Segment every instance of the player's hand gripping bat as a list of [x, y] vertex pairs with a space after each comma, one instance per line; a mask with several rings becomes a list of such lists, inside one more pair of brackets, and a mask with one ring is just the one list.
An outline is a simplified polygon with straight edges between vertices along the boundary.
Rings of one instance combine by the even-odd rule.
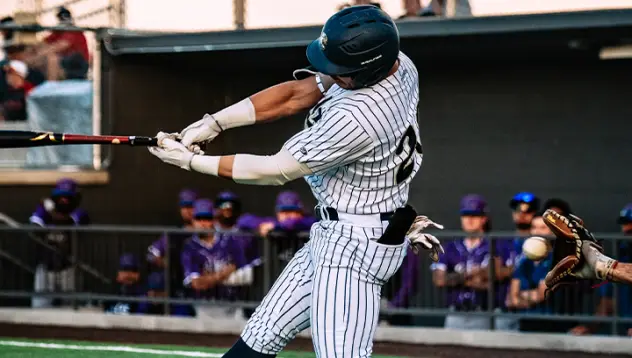
[[121, 144], [133, 146], [158, 146], [158, 139], [154, 137], [132, 136], [91, 135], [71, 134], [47, 132], [23, 131], [0, 131], [0, 148], [12, 148], [33, 147], [59, 145], [99, 144], [104, 144], [117, 145]]

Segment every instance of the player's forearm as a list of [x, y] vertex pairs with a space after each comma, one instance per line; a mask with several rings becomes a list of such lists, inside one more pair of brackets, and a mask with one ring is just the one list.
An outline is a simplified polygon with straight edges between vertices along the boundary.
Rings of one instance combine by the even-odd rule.
[[240, 154], [228, 156], [205, 156], [195, 155], [191, 160], [190, 166], [192, 170], [203, 173], [233, 180], [238, 183], [256, 185], [282, 185], [287, 182], [294, 180], [312, 173], [307, 166], [296, 161], [287, 150], [283, 149], [274, 156], [259, 156], [244, 154]]
[[451, 273], [445, 273], [441, 278], [437, 280], [439, 284], [438, 285], [438, 286], [443, 287], [443, 286], [450, 287], [461, 285], [465, 282], [465, 277], [464, 275], [460, 273], [453, 272]]
[[227, 279], [236, 269], [235, 265], [230, 265], [220, 271], [215, 273], [206, 274], [202, 277], [205, 287], [211, 288]]
[[632, 264], [628, 263], [623, 263], [619, 262], [613, 270], [612, 275], [612, 280], [615, 282], [625, 283], [628, 284], [632, 284]]

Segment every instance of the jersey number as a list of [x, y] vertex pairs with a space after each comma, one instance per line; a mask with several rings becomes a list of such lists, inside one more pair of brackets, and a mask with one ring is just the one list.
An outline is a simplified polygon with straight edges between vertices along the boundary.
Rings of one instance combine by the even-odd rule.
[[422, 153], [422, 146], [417, 139], [417, 137], [413, 127], [409, 126], [403, 136], [398, 145], [396, 149], [396, 154], [401, 155], [404, 150], [404, 146], [407, 145], [409, 149], [409, 153], [404, 160], [400, 165], [396, 173], [396, 181], [398, 185], [403, 182], [412, 174], [414, 167], [413, 159], [412, 157], [415, 151], [420, 154]]
[[325, 98], [314, 107], [311, 109], [305, 121], [305, 128], [309, 128], [316, 124], [321, 118], [322, 116], [322, 105], [329, 101], [332, 97], [328, 97], [326, 98]]

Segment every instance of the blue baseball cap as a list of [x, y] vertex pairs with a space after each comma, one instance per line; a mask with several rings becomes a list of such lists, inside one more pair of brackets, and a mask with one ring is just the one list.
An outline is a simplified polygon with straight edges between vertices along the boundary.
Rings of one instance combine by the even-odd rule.
[[147, 286], [148, 290], [150, 290], [161, 291], [165, 289], [165, 285], [164, 274], [160, 272], [153, 272], [148, 276], [147, 281]]
[[78, 185], [73, 179], [64, 178], [57, 182], [55, 187], [52, 192], [52, 196], [76, 196], [78, 189]]
[[511, 199], [509, 205], [512, 210], [527, 213], [538, 212], [540, 202], [539, 198], [532, 193], [528, 192], [519, 192]]
[[198, 196], [196, 191], [195, 191], [191, 189], [183, 189], [179, 194], [179, 205], [182, 207], [191, 207]]
[[617, 221], [618, 224], [627, 224], [632, 223], [632, 203], [631, 203], [629, 204], [628, 204], [620, 211], [618, 220]]
[[303, 211], [303, 205], [300, 199], [300, 197], [296, 192], [290, 191], [283, 191], [277, 196], [275, 208], [276, 212], [287, 211]]
[[139, 267], [139, 263], [136, 257], [132, 254], [126, 253], [121, 256], [119, 262], [119, 270], [134, 271], [138, 271]]
[[208, 199], [203, 198], [195, 201], [193, 205], [193, 217], [197, 219], [204, 218], [209, 219], [213, 219], [213, 203]]
[[468, 194], [461, 199], [460, 208], [460, 214], [463, 216], [485, 216], [488, 212], [487, 207], [487, 203], [484, 197], [480, 195], [476, 194]]

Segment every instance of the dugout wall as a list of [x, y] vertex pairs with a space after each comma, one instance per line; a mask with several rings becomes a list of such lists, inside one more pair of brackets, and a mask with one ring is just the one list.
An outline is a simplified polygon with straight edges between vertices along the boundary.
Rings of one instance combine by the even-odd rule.
[[[614, 219], [624, 203], [632, 201], [630, 177], [632, 117], [632, 68], [630, 59], [599, 60], [600, 48], [622, 44], [632, 28], [632, 10], [604, 11], [401, 22], [402, 49], [417, 63], [421, 81], [421, 105], [419, 114], [425, 158], [411, 192], [411, 202], [422, 211], [451, 228], [458, 228], [458, 198], [473, 191], [484, 195], [490, 200], [494, 229], [511, 229], [507, 201], [516, 192], [529, 189], [544, 198], [563, 197], [598, 231], [617, 231]], [[102, 45], [104, 133], [152, 135], [159, 130], [177, 131], [191, 122], [277, 82], [291, 79], [292, 70], [305, 65], [304, 46], [319, 34], [320, 27], [170, 35], [141, 35], [112, 31], [105, 33]], [[112, 148], [109, 184], [84, 189], [85, 205], [97, 223], [174, 224], [177, 191], [184, 186], [198, 188], [209, 197], [224, 189], [232, 189], [244, 198], [246, 211], [262, 214], [271, 213], [275, 195], [282, 189], [296, 189], [302, 193], [308, 206], [314, 204], [306, 184], [298, 181], [281, 188], [238, 186], [231, 182], [184, 171], [161, 163], [142, 148]], [[212, 154], [241, 152], [263, 154], [274, 153], [286, 139], [302, 128], [304, 114], [271, 124], [232, 130], [223, 134], [207, 148]], [[48, 193], [49, 188], [19, 188], [0, 188], [10, 206], [6, 212], [25, 219], [37, 200]]]

